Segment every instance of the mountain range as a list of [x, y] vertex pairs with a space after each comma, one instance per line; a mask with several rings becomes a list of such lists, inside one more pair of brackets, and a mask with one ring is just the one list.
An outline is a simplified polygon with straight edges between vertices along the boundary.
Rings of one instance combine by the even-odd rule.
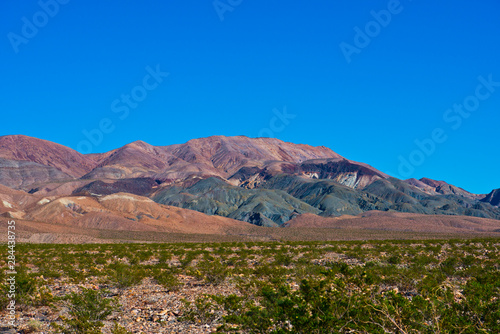
[[271, 227], [304, 226], [308, 220], [315, 226], [322, 222], [327, 226], [331, 226], [331, 219], [361, 217], [364, 223], [381, 215], [395, 219], [437, 216], [465, 220], [464, 216], [483, 218], [488, 221], [488, 231], [500, 230], [500, 224], [495, 228], [495, 221], [500, 219], [500, 189], [493, 190], [488, 194], [474, 194], [445, 182], [426, 178], [402, 180], [392, 177], [366, 164], [346, 159], [328, 148], [289, 143], [273, 138], [257, 138], [216, 136], [191, 140], [183, 144], [156, 147], [139, 140], [109, 152], [84, 155], [70, 148], [51, 142], [21, 135], [0, 136], [0, 215], [32, 222], [42, 222], [84, 228], [119, 229], [149, 231], [219, 232], [226, 228], [244, 228], [248, 223], [259, 226]]

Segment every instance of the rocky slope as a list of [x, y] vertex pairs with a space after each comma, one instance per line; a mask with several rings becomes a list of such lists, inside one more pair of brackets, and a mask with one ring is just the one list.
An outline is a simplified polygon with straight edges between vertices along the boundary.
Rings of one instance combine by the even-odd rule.
[[56, 182], [73, 179], [73, 177], [55, 168], [56, 167], [46, 166], [41, 164], [28, 161], [19, 161], [0, 158], [0, 184], [17, 189], [22, 189], [28, 191], [34, 188], [39, 184], [44, 184], [50, 182]]
[[82, 234], [81, 229], [124, 231], [143, 231], [198, 234], [225, 234], [227, 230], [234, 232], [245, 230], [252, 225], [244, 222], [228, 218], [216, 216], [209, 216], [200, 212], [176, 207], [161, 205], [148, 198], [127, 193], [116, 193], [106, 196], [93, 197], [87, 196], [60, 196], [38, 197], [0, 185], [0, 215], [18, 220], [37, 223], [31, 229], [49, 232], [70, 233], [74, 228]]
[[215, 178], [209, 178], [200, 181], [188, 188], [171, 187], [157, 193], [153, 198], [156, 202], [192, 209], [212, 215], [226, 216], [235, 219], [246, 221], [259, 226], [277, 226], [287, 221], [295, 215], [306, 212], [316, 213], [320, 213], [321, 211], [313, 207], [282, 191], [257, 189], [247, 189], [230, 185], [219, 179]]
[[242, 136], [234, 137], [215, 136], [206, 138], [194, 139], [184, 144], [156, 147], [140, 141], [129, 144], [116, 150], [99, 155], [92, 155], [92, 159], [98, 163], [97, 167], [84, 177], [87, 178], [113, 178], [151, 177], [170, 182], [185, 179], [194, 175], [204, 178], [214, 176], [225, 178], [229, 178], [243, 167], [263, 167], [278, 162], [300, 163], [307, 160], [321, 158], [341, 158], [338, 154], [325, 147], [314, 147], [306, 145], [297, 145], [270, 138], [260, 138], [254, 139]]
[[409, 184], [418, 188], [428, 194], [434, 195], [438, 194], [447, 195], [455, 195], [466, 198], [471, 199], [479, 199], [485, 196], [471, 193], [463, 189], [447, 183], [443, 181], [438, 181], [427, 178], [421, 178], [420, 180], [412, 179], [405, 180], [405, 182]]

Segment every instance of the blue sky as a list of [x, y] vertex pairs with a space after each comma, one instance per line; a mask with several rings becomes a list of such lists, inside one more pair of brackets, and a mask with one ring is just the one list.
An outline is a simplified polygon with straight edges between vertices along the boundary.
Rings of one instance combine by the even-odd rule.
[[[498, 139], [500, 104], [500, 2], [493, 0], [471, 1], [280, 1], [244, 0], [196, 1], [125, 1], [28, 0], [1, 2], [0, 80], [2, 89], [0, 135], [23, 134], [53, 141], [87, 153], [108, 151], [135, 140], [142, 140], [154, 145], [167, 145], [212, 135], [272, 136], [290, 142], [327, 146], [347, 158], [368, 163], [380, 170], [401, 178], [424, 177], [443, 180], [477, 193], [485, 193], [500, 186]], [[468, 106], [456, 110], [454, 104]]]

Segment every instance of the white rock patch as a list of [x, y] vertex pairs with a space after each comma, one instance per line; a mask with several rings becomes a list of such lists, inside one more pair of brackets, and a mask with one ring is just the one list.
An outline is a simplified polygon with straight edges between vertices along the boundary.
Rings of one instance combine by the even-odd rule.
[[67, 198], [59, 198], [61, 199], [56, 200], [60, 203], [64, 205], [76, 204], [74, 202]]
[[44, 198], [37, 202], [38, 205], [42, 205], [50, 202], [50, 200], [46, 198]]
[[134, 201], [145, 202], [153, 202], [152, 200], [148, 199], [139, 199], [128, 195], [118, 194], [111, 194], [113, 195], [109, 195], [101, 199], [102, 200], [109, 200], [118, 199]]

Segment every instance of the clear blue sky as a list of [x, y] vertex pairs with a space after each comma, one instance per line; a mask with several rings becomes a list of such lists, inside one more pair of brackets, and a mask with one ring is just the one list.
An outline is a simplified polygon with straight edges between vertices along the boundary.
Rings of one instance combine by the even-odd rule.
[[[461, 1], [400, 0], [399, 6], [395, 1], [307, 1], [219, 0], [215, 9], [213, 1], [70, 1], [55, 8], [52, 1], [47, 1], [46, 15], [37, 1], [11, 1], [1, 3], [0, 83], [2, 89], [0, 135], [23, 134], [49, 140], [86, 152], [105, 152], [135, 140], [142, 140], [154, 145], [167, 145], [212, 135], [270, 135], [286, 141], [326, 146], [349, 159], [366, 162], [383, 171], [399, 177], [426, 177], [443, 180], [477, 193], [485, 193], [500, 186], [498, 133], [500, 122], [500, 86], [480, 87], [480, 76], [500, 83], [500, 4], [497, 0]], [[448, 109], [465, 101], [473, 112], [462, 111], [461, 115]], [[157, 69], [170, 75], [158, 77], [159, 83], [147, 74]], [[285, 118], [286, 124], [276, 117], [285, 108], [294, 118]], [[427, 142], [426, 152], [418, 148], [415, 140]], [[369, 32], [369, 43], [354, 30]], [[85, 137], [83, 130], [94, 135], [94, 145]], [[375, 23], [372, 11], [379, 13], [380, 23]], [[436, 129], [443, 129], [435, 138], [429, 140]], [[107, 132], [96, 135], [100, 126]], [[135, 94], [128, 102], [123, 98]], [[401, 158], [408, 162], [402, 168]], [[386, 14], [389, 7], [390, 23]]]

